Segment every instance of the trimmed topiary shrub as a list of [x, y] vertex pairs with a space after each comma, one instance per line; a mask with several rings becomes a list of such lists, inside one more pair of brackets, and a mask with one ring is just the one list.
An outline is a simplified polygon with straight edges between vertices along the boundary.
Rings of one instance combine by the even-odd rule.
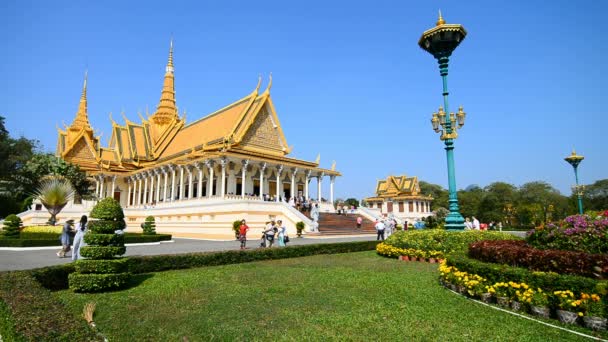
[[99, 292], [123, 287], [129, 281], [130, 275], [126, 270], [126, 260], [116, 257], [124, 254], [126, 250], [124, 243], [124, 236], [121, 230], [125, 227], [123, 211], [119, 203], [112, 198], [105, 198], [96, 205], [91, 212], [92, 220], [83, 239], [88, 245], [81, 248], [80, 254], [89, 260], [77, 260], [76, 265], [76, 272], [69, 275], [69, 287], [76, 292]]
[[11, 214], [5, 218], [2, 233], [3, 236], [7, 238], [19, 238], [22, 225], [22, 221], [17, 215]]
[[143, 231], [143, 234], [148, 235], [152, 235], [156, 234], [155, 227], [155, 219], [153, 216], [150, 216], [146, 217], [145, 221], [142, 227]]

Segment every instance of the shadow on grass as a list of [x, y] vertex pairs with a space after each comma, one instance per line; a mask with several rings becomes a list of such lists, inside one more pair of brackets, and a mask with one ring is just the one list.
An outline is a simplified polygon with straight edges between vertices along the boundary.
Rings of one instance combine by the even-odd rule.
[[144, 274], [134, 274], [126, 285], [122, 288], [116, 291], [118, 291], [125, 290], [137, 287], [141, 284], [146, 280], [151, 278], [154, 277], [154, 273], [146, 273]]

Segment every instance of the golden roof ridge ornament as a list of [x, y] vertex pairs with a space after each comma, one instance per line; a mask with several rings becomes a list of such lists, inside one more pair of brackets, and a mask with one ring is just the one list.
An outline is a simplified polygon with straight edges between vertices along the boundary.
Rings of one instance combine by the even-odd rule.
[[171, 37], [170, 43], [170, 47], [168, 61], [166, 68], [166, 72], [169, 73], [174, 73], [173, 56], [173, 37]]
[[444, 25], [445, 23], [445, 21], [442, 16], [441, 10], [439, 8], [439, 15], [437, 23], [436, 21], [436, 26]]
[[262, 81], [262, 76], [260, 73], [258, 76], [258, 82], [256, 87], [254, 91], [252, 92], [254, 93], [258, 93], [259, 89], [260, 89]]
[[315, 161], [316, 164], [319, 164], [320, 162], [320, 156], [321, 158], [320, 152], [317, 156], [316, 160]]
[[152, 116], [152, 122], [158, 125], [166, 125], [170, 123], [174, 120], [178, 120], [178, 111], [175, 98], [174, 75], [173, 52], [173, 38], [171, 38], [168, 62], [166, 68], [161, 96], [156, 112]]
[[264, 92], [265, 94], [269, 93], [272, 86], [273, 79], [272, 78], [272, 72], [270, 72], [269, 77], [269, 82], [265, 91]]

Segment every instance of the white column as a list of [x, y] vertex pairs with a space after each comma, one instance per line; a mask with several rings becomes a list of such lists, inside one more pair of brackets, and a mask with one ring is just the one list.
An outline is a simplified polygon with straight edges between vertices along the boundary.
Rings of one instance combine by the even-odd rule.
[[260, 195], [259, 193], [260, 199], [263, 199], [264, 189], [264, 176], [267, 165], [266, 163], [262, 163], [260, 166], [260, 186], [259, 184], [260, 191]]
[[110, 178], [112, 178], [112, 183], [111, 183], [112, 185], [110, 191], [111, 189], [110, 197], [113, 198], [114, 198], [115, 187], [116, 175], [114, 175]]
[[197, 196], [198, 198], [202, 198], [202, 189], [203, 171], [203, 167], [201, 163], [200, 162], [196, 162], [195, 165], [198, 171], [198, 177], [197, 192]]
[[321, 173], [318, 177], [318, 202], [321, 203], [322, 195], [322, 180], [324, 176], [324, 173]]
[[142, 204], [147, 204], [147, 200], [148, 182], [148, 176], [146, 172], [143, 173], [144, 181], [143, 196], [143, 200]]
[[168, 190], [167, 186], [168, 180], [168, 173], [169, 169], [168, 166], [165, 166], [161, 168], [161, 172], [163, 173], [164, 183], [163, 181], [164, 186], [163, 187], [163, 202], [166, 202], [167, 200], [167, 194]]
[[176, 185], [176, 168], [173, 164], [173, 166], [171, 166], [172, 176], [171, 190], [170, 197], [171, 197], [170, 200], [172, 203], [175, 199]]
[[100, 185], [99, 181], [97, 177], [95, 177], [96, 188], [95, 193], [96, 196], [99, 197], [100, 191], [99, 192]]
[[207, 197], [210, 198], [212, 197], [213, 193], [214, 170], [214, 161], [212, 160], [207, 160], [205, 163], [208, 168], [209, 172], [209, 177], [207, 183]]
[[99, 198], [102, 199], [105, 197], [104, 190], [104, 184], [105, 180], [103, 175], [100, 175], [100, 185]]
[[242, 198], [245, 198], [246, 182], [246, 177], [247, 167], [249, 163], [249, 160], [243, 160], [242, 163], [242, 189], [241, 194]]
[[142, 193], [142, 175], [140, 174], [137, 175], [138, 182], [138, 186], [137, 203], [135, 204], [140, 205], [141, 205]]
[[131, 201], [131, 197], [132, 181], [130, 177], [128, 177], [127, 180], [128, 186], [127, 199], [126, 203], [128, 208], [131, 204], [130, 201]]
[[292, 171], [291, 181], [290, 198], [294, 198], [297, 194], [296, 189], [295, 190], [296, 185], [295, 180], [298, 169], [296, 168], [295, 167]]
[[158, 204], [160, 201], [160, 197], [161, 179], [161, 170], [157, 169], [155, 169], [155, 174], [157, 178], [156, 186], [155, 201]]
[[154, 173], [151, 169], [149, 172], [148, 170], [148, 176], [150, 179], [150, 185], [148, 197], [148, 203], [152, 203], [154, 200], [154, 183], [155, 185], [154, 178]]
[[187, 169], [188, 175], [188, 199], [192, 199], [193, 197], [193, 173], [192, 166], [188, 165], [186, 171]]
[[330, 176], [330, 202], [332, 205], [333, 207], [334, 199], [334, 190], [335, 176], [331, 175], [333, 176]]
[[184, 180], [184, 170], [185, 166], [181, 165], [179, 167], [180, 172], [180, 176], [179, 183], [180, 184], [179, 191], [179, 200], [182, 200], [184, 196], [185, 191]]
[[226, 159], [222, 159], [220, 160], [221, 168], [221, 187], [220, 194], [222, 199], [223, 199], [225, 195], [226, 185], [226, 167], [227, 161]]
[[283, 170], [283, 165], [279, 165], [281, 166], [278, 166], [276, 174], [276, 202], [279, 202], [280, 200], [280, 177]]

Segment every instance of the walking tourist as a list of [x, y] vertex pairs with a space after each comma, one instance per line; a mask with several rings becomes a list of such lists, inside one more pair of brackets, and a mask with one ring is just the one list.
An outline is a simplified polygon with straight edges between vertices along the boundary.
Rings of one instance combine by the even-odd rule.
[[277, 222], [278, 230], [278, 242], [280, 247], [286, 247], [285, 242], [286, 228], [282, 222], [282, 220], [278, 220]]
[[377, 241], [380, 240], [384, 241], [384, 234], [385, 226], [383, 222], [379, 220], [376, 220], [375, 228], [377, 232]]
[[472, 217], [473, 221], [473, 229], [476, 230], [480, 230], [480, 224], [479, 220], [475, 217], [474, 216]]
[[471, 222], [469, 217], [468, 216], [465, 220], [464, 225], [465, 223], [465, 230], [471, 230], [473, 229], [473, 225], [472, 222]]
[[74, 247], [72, 253], [72, 262], [82, 258], [80, 255], [80, 248], [87, 245], [86, 244], [83, 239], [86, 232], [87, 226], [87, 216], [83, 215], [78, 223], [76, 227], [76, 234], [74, 240]]
[[239, 235], [240, 245], [240, 249], [246, 249], [246, 234], [249, 229], [250, 228], [246, 225], [246, 221], [247, 220], [243, 219], [239, 228]]
[[360, 216], [356, 218], [358, 219], [356, 221], [357, 225], [357, 229], [361, 229], [362, 222], [363, 220], [361, 216]]
[[274, 240], [274, 235], [275, 221], [270, 221], [263, 232], [262, 241], [261, 247], [271, 247]]
[[72, 231], [71, 227], [74, 222], [74, 220], [70, 219], [65, 222], [65, 223], [62, 229], [62, 233], [60, 237], [62, 248], [58, 253], [57, 251], [57, 256], [61, 258], [66, 256], [66, 253], [70, 251], [70, 234]]

